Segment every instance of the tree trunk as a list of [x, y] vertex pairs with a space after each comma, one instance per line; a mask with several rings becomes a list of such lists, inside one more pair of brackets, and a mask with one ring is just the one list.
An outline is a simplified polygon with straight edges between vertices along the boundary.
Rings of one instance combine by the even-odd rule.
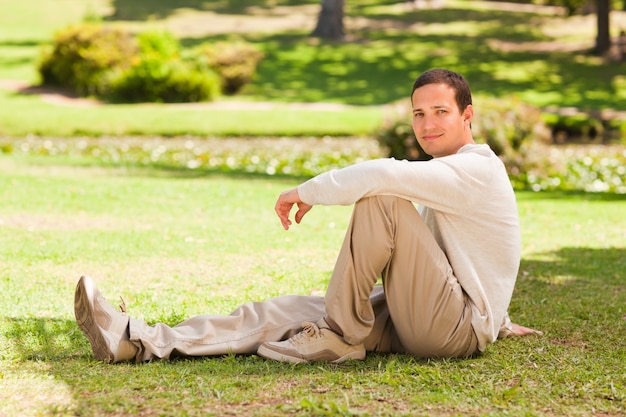
[[343, 23], [344, 9], [344, 0], [322, 0], [320, 13], [318, 19], [317, 25], [312, 35], [317, 37], [336, 40], [342, 39], [344, 35]]
[[611, 47], [610, 29], [609, 24], [610, 4], [610, 0], [596, 0], [597, 26], [597, 34], [595, 48], [595, 52], [599, 54], [603, 54], [609, 51]]

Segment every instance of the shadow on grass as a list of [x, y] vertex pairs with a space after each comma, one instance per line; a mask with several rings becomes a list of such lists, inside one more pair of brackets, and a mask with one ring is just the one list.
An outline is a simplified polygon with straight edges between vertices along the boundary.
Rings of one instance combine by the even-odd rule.
[[[274, 2], [266, 0], [235, 0], [217, 1], [195, 0], [178, 0], [174, 2], [170, 0], [112, 0], [112, 6], [115, 11], [113, 15], [108, 18], [111, 20], [132, 20], [163, 19], [173, 14], [180, 9], [194, 9], [204, 11], [210, 11], [225, 14], [246, 14], [248, 7], [255, 7], [265, 9], [270, 9], [274, 7]], [[284, 0], [280, 2], [282, 6], [288, 6], [301, 5], [304, 3], [318, 4], [317, 0]]]
[[[86, 168], [90, 168], [107, 167], [113, 169], [120, 169], [120, 175], [124, 176], [145, 177], [163, 177], [179, 179], [212, 178], [223, 178], [243, 180], [262, 180], [283, 181], [287, 183], [302, 182], [312, 177], [314, 175], [299, 175], [279, 173], [271, 174], [260, 172], [251, 172], [241, 169], [226, 170], [218, 168], [200, 168], [192, 169], [180, 166], [164, 164], [157, 164], [143, 165], [130, 163], [121, 165], [114, 163], [109, 164], [100, 162], [94, 164], [87, 162], [82, 164], [78, 163], [74, 165]], [[110, 173], [114, 175], [115, 170]]]
[[[271, 101], [294, 102], [330, 101], [356, 105], [381, 105], [408, 97], [412, 83], [421, 72], [434, 67], [447, 67], [465, 74], [475, 92], [501, 97], [524, 94], [524, 99], [541, 106], [550, 105], [591, 109], [610, 107], [619, 110], [626, 110], [626, 98], [617, 94], [616, 82], [623, 73], [623, 64], [586, 59], [589, 54], [584, 46], [575, 51], [567, 50], [557, 43], [546, 49], [531, 46], [537, 42], [552, 42], [556, 40], [543, 33], [544, 20], [552, 17], [511, 11], [487, 10], [471, 10], [453, 7], [435, 10], [420, 10], [398, 14], [368, 13], [368, 8], [381, 1], [358, 6], [347, 5], [348, 14], [365, 16], [373, 22], [365, 28], [349, 31], [348, 42], [311, 41], [308, 30], [267, 35], [255, 34], [241, 34], [249, 41], [258, 44], [265, 54], [253, 83], [243, 93]], [[113, 5], [117, 12], [111, 19], [144, 20], [148, 18], [164, 18], [181, 8], [240, 14], [245, 14], [248, 6], [272, 9], [274, 3], [262, 0], [250, 1], [236, 0], [217, 2], [185, 0], [174, 3], [165, 0], [153, 1], [116, 0]], [[440, 33], [415, 33], [410, 27], [421, 23], [455, 25], [469, 25], [471, 35], [458, 30]], [[226, 35], [182, 39], [183, 45], [190, 47], [202, 42], [211, 42], [230, 38]], [[294, 0], [285, 5], [300, 4]], [[523, 42], [529, 45], [519, 48]]]
[[513, 298], [510, 311], [513, 318], [544, 330], [553, 343], [582, 345], [600, 350], [621, 347], [621, 352], [617, 349], [614, 355], [625, 355], [623, 336], [626, 331], [626, 247], [593, 248], [577, 247], [564, 247], [555, 251], [533, 255], [531, 259], [522, 259], [520, 273]]
[[542, 191], [538, 192], [527, 190], [518, 190], [517, 195], [518, 201], [549, 200], [596, 201], [626, 201], [626, 194], [622, 194], [605, 192], [591, 192], [572, 190], [556, 191]]
[[42, 41], [34, 40], [0, 40], [0, 47], [37, 47], [41, 46]]
[[[7, 350], [12, 354], [11, 363], [20, 365], [3, 371], [6, 377], [48, 381], [54, 379], [68, 394], [71, 399], [65, 399], [65, 406], [47, 405], [55, 400], [44, 402], [43, 409], [38, 409], [38, 413], [56, 415], [63, 410], [68, 415], [182, 415], [179, 410], [205, 410], [209, 407], [216, 408], [216, 414], [202, 413], [197, 415], [224, 415], [224, 410], [231, 408], [238, 409], [254, 404], [263, 386], [271, 386], [281, 379], [296, 380], [295, 384], [307, 384], [312, 379], [321, 379], [328, 376], [329, 371], [354, 371], [377, 369], [376, 365], [366, 362], [357, 362], [338, 365], [313, 364], [301, 366], [267, 361], [255, 355], [243, 356], [226, 355], [218, 357], [179, 359], [141, 364], [128, 363], [111, 365], [95, 361], [86, 338], [72, 320], [46, 318], [6, 319], [0, 321], [6, 330]], [[42, 399], [46, 397], [35, 384], [22, 392], [23, 395], [35, 394]], [[412, 358], [395, 356], [400, 363], [412, 363]], [[381, 361], [380, 355], [374, 355], [374, 360]]]
[[542, 283], [552, 287], [557, 295], [567, 295], [572, 288], [586, 288], [585, 294], [576, 294], [576, 298], [581, 299], [582, 297], [601, 298], [606, 295], [605, 290], [612, 287], [616, 290], [615, 294], [623, 297], [626, 303], [626, 247], [591, 248], [579, 247], [564, 247], [554, 251], [534, 255], [537, 259], [523, 259], [520, 268], [520, 277], [517, 285], [526, 291], [532, 288], [533, 283]]
[[82, 334], [74, 321], [51, 318], [26, 317], [28, 318], [5, 318], [0, 322], [4, 328], [4, 336], [9, 342], [12, 348], [8, 350], [22, 361], [48, 361], [52, 363], [61, 362], [69, 358], [73, 358], [84, 353], [86, 339], [82, 340]]
[[[296, 102], [330, 101], [355, 105], [380, 105], [408, 98], [413, 81], [423, 71], [437, 67], [446, 67], [462, 73], [468, 80], [475, 94], [485, 94], [497, 97], [507, 97], [511, 95], [528, 95], [523, 99], [541, 106], [546, 105], [569, 106], [585, 109], [604, 108], [609, 101], [610, 107], [618, 110], [626, 109], [626, 100], [617, 94], [615, 82], [623, 73], [623, 67], [616, 63], [601, 64], [584, 58], [586, 52], [535, 51], [531, 49], [509, 50], [494, 45], [492, 41], [518, 43], [521, 35], [514, 33], [502, 35], [486, 28], [471, 37], [452, 34], [440, 35], [424, 34], [417, 37], [409, 32], [388, 32], [382, 31], [362, 33], [358, 42], [338, 44], [330, 42], [322, 42], [318, 45], [311, 44], [304, 33], [285, 33], [247, 39], [264, 51], [265, 56], [259, 65], [253, 85], [244, 93], [260, 96], [269, 101]], [[225, 39], [224, 35], [182, 40], [183, 44], [190, 47], [202, 43]], [[525, 42], [536, 41], [533, 37], [526, 37]], [[501, 76], [505, 73], [517, 76]]]

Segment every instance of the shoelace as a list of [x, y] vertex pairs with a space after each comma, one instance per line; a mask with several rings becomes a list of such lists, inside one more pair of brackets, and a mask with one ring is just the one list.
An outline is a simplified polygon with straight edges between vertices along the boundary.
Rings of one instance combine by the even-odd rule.
[[291, 342], [300, 344], [305, 343], [310, 339], [314, 337], [319, 337], [321, 333], [320, 329], [315, 323], [311, 322], [302, 322], [302, 331], [292, 337]]
[[126, 304], [122, 297], [120, 295], [121, 305], [120, 303], [119, 307], [122, 313], [126, 313], [127, 309], [126, 308]]

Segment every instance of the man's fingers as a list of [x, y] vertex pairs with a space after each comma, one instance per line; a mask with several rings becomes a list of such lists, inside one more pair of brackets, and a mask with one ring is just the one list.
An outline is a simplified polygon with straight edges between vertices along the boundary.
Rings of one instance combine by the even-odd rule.
[[533, 329], [514, 323], [513, 322], [511, 327], [513, 334], [517, 336], [525, 336], [535, 334], [541, 336], [543, 335], [543, 332], [538, 330]]
[[289, 219], [290, 214], [294, 204], [297, 204], [298, 209], [295, 215], [295, 222], [299, 224], [303, 216], [310, 210], [311, 206], [304, 203], [299, 199], [298, 193], [296, 188], [281, 193], [275, 206], [275, 210], [281, 221], [282, 226], [287, 231], [292, 223]]
[[304, 215], [313, 207], [304, 203], [301, 203], [297, 205], [299, 209], [296, 213], [295, 218], [297, 224], [300, 224], [301, 221], [304, 216]]
[[304, 211], [301, 209], [297, 211], [295, 215], [295, 220], [297, 224], [301, 224], [300, 223], [302, 219], [306, 213], [306, 211]]
[[291, 224], [291, 222], [288, 217], [289, 215], [289, 211], [285, 212], [277, 210], [277, 213], [282, 225], [285, 230], [287, 230]]
[[280, 219], [284, 229], [287, 230], [288, 230], [291, 224], [291, 222], [288, 217], [289, 216], [280, 216]]

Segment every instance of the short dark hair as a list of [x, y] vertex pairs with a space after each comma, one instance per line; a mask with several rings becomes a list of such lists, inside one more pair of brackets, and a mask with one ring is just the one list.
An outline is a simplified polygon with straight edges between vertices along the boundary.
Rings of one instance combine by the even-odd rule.
[[470, 87], [466, 79], [460, 74], [446, 69], [436, 68], [427, 71], [421, 74], [416, 80], [411, 93], [411, 98], [416, 89], [429, 84], [445, 84], [452, 88], [455, 92], [455, 99], [460, 112], [463, 112], [467, 107], [467, 106], [472, 104], [472, 99]]

